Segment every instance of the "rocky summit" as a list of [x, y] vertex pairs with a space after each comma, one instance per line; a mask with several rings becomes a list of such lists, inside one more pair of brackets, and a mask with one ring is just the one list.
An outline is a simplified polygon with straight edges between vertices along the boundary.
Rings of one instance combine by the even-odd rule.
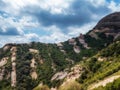
[[109, 28], [118, 29], [120, 29], [120, 12], [116, 12], [114, 13], [113, 13], [109, 15], [108, 15], [101, 19], [95, 27], [95, 29]]

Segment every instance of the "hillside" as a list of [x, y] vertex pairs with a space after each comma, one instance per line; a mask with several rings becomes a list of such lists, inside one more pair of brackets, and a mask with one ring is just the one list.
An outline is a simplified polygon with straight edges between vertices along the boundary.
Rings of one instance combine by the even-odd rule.
[[[34, 42], [22, 44], [6, 44], [4, 47], [0, 48], [0, 90], [49, 90], [49, 88], [52, 90], [88, 90], [92, 89], [99, 90], [99, 85], [102, 89], [103, 88], [108, 85], [106, 84], [113, 83], [114, 86], [114, 82], [119, 82], [116, 80], [119, 79], [120, 73], [119, 74], [120, 66], [120, 28], [118, 24], [113, 24], [117, 22], [120, 22], [120, 13], [117, 12], [109, 15], [105, 17], [101, 20], [98, 23], [94, 28], [87, 33], [85, 35], [81, 34], [77, 37], [75, 37], [64, 42], [62, 42], [55, 44], [47, 44], [38, 42]], [[118, 76], [115, 81], [114, 81], [113, 76]], [[114, 90], [119, 90], [116, 88], [120, 88], [116, 86]], [[105, 81], [105, 85], [102, 85], [101, 82], [104, 83]], [[109, 22], [111, 24], [105, 24]], [[109, 83], [109, 81], [112, 77], [112, 79]], [[106, 78], [108, 81], [106, 83]], [[110, 89], [106, 89], [104, 90], [108, 90]], [[68, 85], [67, 87], [65, 86]]]

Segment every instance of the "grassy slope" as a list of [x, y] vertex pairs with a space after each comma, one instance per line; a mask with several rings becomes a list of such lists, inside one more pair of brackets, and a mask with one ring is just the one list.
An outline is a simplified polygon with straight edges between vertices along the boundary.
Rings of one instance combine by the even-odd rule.
[[[84, 65], [85, 71], [79, 79], [78, 81], [81, 83], [82, 83], [83, 89], [85, 89], [92, 84], [96, 82], [96, 83], [99, 82], [99, 81], [104, 79], [104, 78], [109, 76], [119, 71], [120, 69], [120, 54], [119, 56], [120, 50], [120, 42], [118, 41], [119, 42], [115, 42], [105, 49], [104, 49], [98, 54], [92, 58], [88, 59], [89, 60], [84, 61]], [[104, 57], [105, 60], [101, 62], [102, 61], [98, 61], [99, 56], [100, 57]]]

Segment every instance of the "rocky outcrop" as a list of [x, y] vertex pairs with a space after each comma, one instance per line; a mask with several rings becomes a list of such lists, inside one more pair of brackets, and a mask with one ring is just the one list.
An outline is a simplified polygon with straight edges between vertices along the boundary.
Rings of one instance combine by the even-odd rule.
[[97, 29], [102, 29], [106, 27], [111, 28], [115, 28], [117, 29], [113, 31], [115, 32], [119, 32], [120, 24], [120, 12], [117, 12], [110, 14], [101, 19], [98, 23], [94, 28]]
[[73, 39], [69, 39], [69, 44], [72, 45], [76, 45], [76, 43], [75, 39], [71, 38]]
[[9, 45], [6, 45], [3, 47], [3, 51], [7, 51], [10, 47]]
[[34, 53], [39, 53], [39, 51], [35, 49], [29, 49], [29, 52]]
[[[52, 78], [51, 81], [56, 80], [60, 80], [64, 79], [64, 81], [61, 86], [67, 85], [70, 81], [74, 81], [78, 78], [79, 78], [81, 74], [83, 69], [82, 68], [80, 65], [76, 65], [70, 69], [70, 71], [69, 73], [67, 68], [66, 70], [56, 73]], [[51, 88], [51, 90], [58, 90], [55, 88]]]
[[56, 44], [58, 48], [59, 48], [62, 53], [66, 54], [66, 52], [63, 48], [63, 44], [61, 42]]
[[91, 31], [89, 34], [90, 36], [96, 39], [98, 39], [98, 37], [94, 31]]
[[61, 48], [63, 47], [62, 43], [57, 43], [57, 45], [60, 49]]
[[117, 12], [113, 13], [109, 15], [108, 15], [101, 19], [93, 29], [93, 31], [98, 32], [104, 32], [107, 36], [111, 35], [115, 37], [120, 31], [120, 12]]
[[16, 78], [17, 78], [16, 71], [16, 61], [15, 63], [16, 59], [16, 53], [17, 49], [14, 45], [11, 49], [12, 56], [11, 57], [12, 66], [11, 79], [11, 85], [12, 87], [16, 87], [16, 81], [17, 83]]
[[71, 72], [69, 72], [65, 78], [65, 80], [62, 85], [62, 86], [66, 84], [71, 81], [73, 81], [80, 77], [81, 74], [83, 69], [82, 68], [80, 65], [75, 65], [75, 66], [71, 68]]
[[66, 79], [69, 80], [69, 79], [72, 80], [70, 79], [74, 80], [78, 78], [80, 78], [78, 77], [82, 74], [80, 72], [82, 71], [82, 67], [79, 65], [75, 65], [75, 66], [71, 68], [71, 72], [68, 73]]
[[74, 52], [76, 53], [80, 53], [80, 47], [76, 45], [73, 47]]
[[107, 59], [108, 58], [102, 57], [98, 57], [98, 61], [106, 61]]
[[68, 73], [64, 71], [62, 72], [62, 71], [57, 73], [52, 77], [51, 81], [56, 80], [60, 80], [64, 79], [67, 75]]
[[[37, 68], [35, 56], [31, 59], [31, 62], [30, 66], [32, 69], [30, 74], [33, 80], [34, 78], [36, 80], [38, 77], [38, 73], [37, 75], [36, 68]], [[40, 52], [38, 50], [34, 49], [29, 49], [29, 52], [33, 54], [34, 56], [34, 54], [38, 54]], [[43, 63], [40, 59], [40, 63], [42, 64]]]
[[0, 81], [3, 80], [4, 73], [5, 69], [3, 66], [1, 69], [0, 67]]
[[84, 36], [85, 35], [81, 34], [80, 35], [78, 38], [79, 42], [83, 45], [84, 48], [89, 49], [91, 48], [87, 46], [89, 45], [85, 42]]
[[8, 57], [5, 57], [1, 59], [0, 62], [0, 67], [5, 66], [3, 65], [7, 64]]
[[30, 65], [32, 69], [31, 75], [32, 79], [37, 79], [38, 76], [36, 72], [36, 68], [37, 68], [35, 59], [34, 57], [31, 61], [31, 64]]

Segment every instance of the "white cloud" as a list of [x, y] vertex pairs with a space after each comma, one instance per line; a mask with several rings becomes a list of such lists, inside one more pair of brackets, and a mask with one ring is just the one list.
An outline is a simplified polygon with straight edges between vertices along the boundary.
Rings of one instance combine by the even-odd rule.
[[15, 27], [22, 36], [24, 33], [23, 29], [24, 31], [25, 29], [28, 30], [32, 28], [34, 28], [39, 27], [39, 23], [37, 21], [33, 21], [33, 18], [24, 16], [20, 19], [18, 19], [14, 17], [7, 17], [7, 18], [0, 16], [0, 23], [1, 21], [0, 26], [2, 29], [3, 30], [4, 30], [5, 32], [6, 28], [11, 27]]
[[[33, 18], [28, 16], [29, 17], [26, 16], [24, 16], [20, 19], [19, 20], [17, 23], [18, 25], [19, 26], [23, 28], [28, 27], [29, 28], [34, 27], [38, 27], [39, 25], [40, 24], [36, 21], [33, 21]], [[15, 21], [14, 24], [16, 23]]]
[[69, 8], [69, 6], [73, 0], [11, 0], [13, 1], [9, 0], [2, 0], [6, 5], [3, 9], [1, 6], [1, 10], [3, 10], [10, 14], [11, 14], [11, 13], [15, 15], [19, 15], [21, 10], [21, 9], [25, 9], [26, 6], [34, 6], [32, 7], [37, 6], [45, 10], [47, 10], [54, 14], [55, 13], [59, 14], [64, 12], [65, 9]]
[[74, 36], [78, 36], [80, 33], [84, 34], [90, 30], [95, 26], [96, 22], [90, 22], [92, 23], [88, 23], [80, 27], [76, 26], [78, 27], [68, 27], [69, 32], [68, 35], [74, 37]]
[[[52, 43], [57, 42], [64, 41], [72, 37], [74, 37], [80, 34], [81, 33], [85, 33], [91, 29], [95, 26], [96, 22], [101, 16], [95, 12], [95, 13], [89, 11], [89, 10], [84, 12], [89, 12], [91, 13], [91, 16], [90, 16], [94, 22], [88, 23], [82, 26], [76, 26], [74, 25], [64, 29], [68, 30], [68, 32], [66, 35], [63, 31], [62, 33], [63, 30], [55, 25], [52, 25], [52, 24], [48, 27], [43, 26], [42, 23], [40, 26], [40, 22], [37, 22], [32, 16], [32, 15], [27, 16], [22, 15], [21, 10], [25, 10], [27, 9], [24, 7], [30, 6], [34, 9], [31, 10], [30, 8], [27, 8], [29, 11], [35, 10], [34, 7], [38, 7], [39, 10], [34, 11], [39, 13], [41, 9], [49, 12], [53, 14], [62, 14], [60, 15], [68, 14], [72, 15], [73, 13], [68, 11], [71, 11], [69, 10], [70, 6], [75, 0], [11, 0], [2, 0], [6, 5], [3, 7], [0, 6], [0, 11], [2, 11], [7, 12], [2, 15], [4, 16], [0, 15], [0, 26], [5, 33], [6, 28], [11, 27], [16, 27], [19, 32], [20, 32], [20, 36], [10, 36], [12, 37], [6, 36], [0, 36], [0, 44], [11, 43], [23, 43], [30, 42], [36, 40], [34, 41], [47, 42], [45, 43], [52, 42]], [[110, 9], [112, 11], [110, 12], [118, 11], [120, 10], [120, 6], [119, 2], [118, 4], [114, 1], [112, 0], [110, 3], [105, 0], [85, 0], [85, 3], [83, 1], [83, 5], [86, 3], [88, 4], [86, 5], [90, 4], [90, 6], [94, 6], [95, 8], [99, 8], [102, 6]], [[33, 33], [25, 33], [26, 30], [30, 30], [32, 28], [36, 28], [39, 30], [43, 30], [49, 33], [51, 33], [50, 34], [46, 36], [46, 35], [39, 36], [39, 32], [38, 34], [36, 31]], [[78, 14], [83, 14], [81, 13], [80, 13]], [[77, 13], [76, 11], [75, 14]], [[79, 7], [78, 9], [80, 9]], [[84, 11], [84, 9], [82, 10]], [[85, 16], [87, 16], [86, 14]]]
[[52, 34], [48, 36], [44, 36], [40, 37], [40, 42], [51, 43], [55, 43], [62, 42], [69, 39], [69, 38], [71, 38], [63, 33], [59, 32], [56, 32], [52, 33]]
[[97, 7], [102, 6], [107, 4], [106, 0], [85, 0], [89, 2], [94, 6]]
[[14, 18], [12, 17], [5, 18], [1, 16], [0, 17], [0, 28], [4, 31], [6, 32], [6, 29], [10, 27], [15, 27], [16, 29], [17, 31], [18, 29], [19, 34], [23, 34], [23, 32], [19, 25], [18, 26], [17, 22], [14, 22]]
[[39, 3], [43, 3], [39, 6], [42, 8], [47, 10], [51, 10], [49, 11], [54, 14], [54, 13], [61, 14], [59, 13], [64, 13], [64, 10], [69, 8], [69, 6], [73, 0], [42, 0], [44, 1]]
[[108, 7], [108, 8], [112, 10], [112, 12], [119, 11], [120, 11], [120, 3], [117, 3], [113, 1], [111, 1]]
[[79, 35], [81, 33], [85, 34], [87, 32], [95, 26], [96, 22], [93, 22], [86, 24], [81, 27], [75, 26], [77, 27], [69, 27], [65, 29], [68, 30], [68, 34], [63, 33], [61, 29], [53, 25], [54, 26], [48, 27], [44, 27], [44, 29], [51, 32], [51, 34], [47, 36], [43, 36], [39, 37], [41, 43], [42, 42], [49, 43], [47, 42], [52, 43], [56, 43], [65, 41], [73, 37], [75, 37]]
[[1, 38], [0, 42], [0, 46], [3, 46], [8, 43], [28, 43], [32, 41], [35, 41], [47, 43], [55, 43], [62, 42], [69, 39], [70, 37], [61, 32], [54, 32], [50, 35], [46, 36], [38, 36], [37, 34], [33, 33], [25, 34], [22, 36], [0, 36], [0, 40]]
[[39, 3], [38, 0], [11, 0], [13, 1], [9, 0], [1, 0], [7, 5], [1, 9], [2, 11], [2, 9], [6, 12], [10, 14], [12, 13], [12, 14], [16, 15], [20, 14], [20, 10], [23, 9], [24, 9], [25, 6], [30, 5], [37, 5]]
[[0, 36], [0, 40], [1, 38], [0, 42], [0, 46], [3, 46], [8, 43], [28, 43], [32, 41], [37, 41], [35, 40], [40, 41], [39, 38], [39, 36], [37, 34], [33, 33], [31, 34], [27, 34], [20, 36]]
[[49, 27], [42, 27], [42, 29], [48, 31], [46, 32], [50, 32], [50, 35], [46, 35], [48, 36], [44, 35], [46, 36], [40, 36], [40, 42], [51, 43], [55, 43], [64, 41], [70, 38], [70, 37], [62, 32], [62, 30], [54, 25], [53, 25]]
[[27, 40], [34, 41], [39, 41], [39, 37], [40, 38], [37, 34], [33, 33], [28, 33], [30, 34], [25, 34], [24, 36]]

